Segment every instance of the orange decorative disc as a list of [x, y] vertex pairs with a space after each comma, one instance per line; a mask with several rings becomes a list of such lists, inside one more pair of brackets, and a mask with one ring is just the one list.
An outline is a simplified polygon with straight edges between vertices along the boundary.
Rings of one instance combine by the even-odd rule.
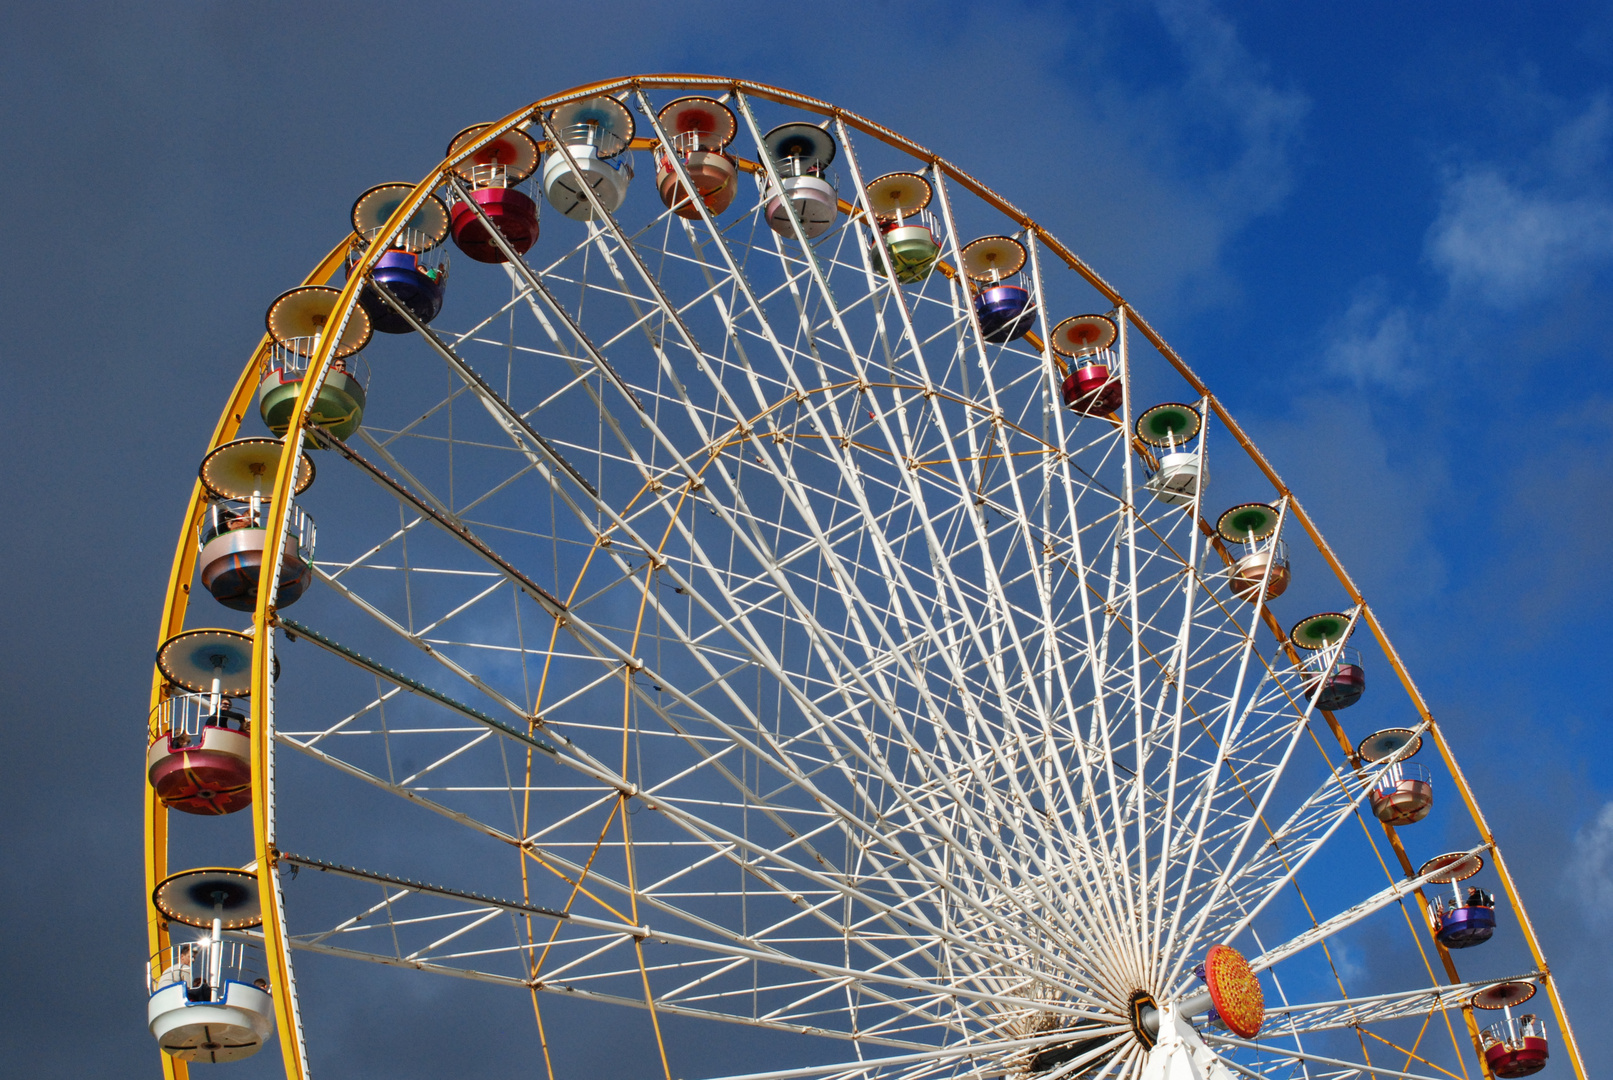
[[1214, 1008], [1227, 1028], [1240, 1037], [1255, 1038], [1263, 1025], [1264, 1015], [1263, 992], [1257, 976], [1243, 956], [1233, 948], [1220, 944], [1210, 947], [1204, 966], [1206, 979]]
[[1105, 315], [1089, 314], [1069, 317], [1055, 326], [1050, 336], [1050, 342], [1055, 352], [1067, 357], [1080, 357], [1106, 349], [1113, 345], [1118, 337], [1119, 329], [1114, 320]]

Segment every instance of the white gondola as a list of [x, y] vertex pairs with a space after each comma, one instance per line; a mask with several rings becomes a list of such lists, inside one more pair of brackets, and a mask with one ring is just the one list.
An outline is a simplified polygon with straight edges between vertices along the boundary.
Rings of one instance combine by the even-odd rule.
[[168, 920], [209, 930], [208, 938], [176, 943], [153, 958], [149, 966], [148, 1027], [164, 1052], [180, 1060], [216, 1063], [239, 1060], [255, 1054], [274, 1033], [274, 1009], [258, 945], [224, 940], [222, 932], [261, 925], [256, 874], [234, 868], [205, 868], [173, 874], [158, 885], [152, 897], [157, 908]]
[[1164, 403], [1146, 410], [1135, 423], [1135, 434], [1140, 441], [1165, 452], [1158, 455], [1158, 468], [1148, 480], [1145, 487], [1160, 501], [1173, 505], [1184, 506], [1192, 504], [1201, 486], [1208, 483], [1208, 471], [1202, 460], [1202, 445], [1196, 450], [1189, 445], [1202, 429], [1202, 414], [1191, 405], [1175, 403]]
[[549, 125], [564, 147], [551, 147], [544, 160], [542, 181], [546, 198], [563, 216], [580, 221], [590, 220], [595, 214], [585, 192], [590, 189], [604, 210], [612, 213], [621, 206], [634, 172], [628, 150], [635, 131], [634, 119], [626, 107], [612, 97], [597, 97], [563, 104], [552, 112]]
[[797, 122], [780, 125], [769, 131], [763, 138], [763, 146], [779, 176], [779, 190], [769, 188], [765, 196], [767, 222], [774, 231], [786, 237], [794, 237], [794, 230], [787, 207], [793, 207], [807, 238], [815, 238], [826, 232], [835, 222], [838, 212], [838, 195], [825, 173], [837, 154], [837, 145], [832, 135], [815, 125]]
[[151, 978], [151, 995], [148, 1002], [148, 1027], [164, 1052], [180, 1060], [216, 1063], [238, 1060], [255, 1054], [274, 1033], [274, 1015], [271, 995], [254, 983], [264, 976], [255, 945], [225, 941], [216, 944], [205, 940], [176, 944], [155, 958], [152, 967], [159, 972]]

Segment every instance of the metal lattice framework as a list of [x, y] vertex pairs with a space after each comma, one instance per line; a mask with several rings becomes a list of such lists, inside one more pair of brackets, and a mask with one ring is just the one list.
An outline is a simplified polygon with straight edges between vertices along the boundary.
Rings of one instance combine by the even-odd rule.
[[[521, 108], [465, 143], [458, 157], [516, 127], [577, 168], [548, 125], [555, 105], [612, 94], [639, 116], [640, 152], [664, 140], [656, 110], [679, 92], [718, 95], [738, 116], [742, 195], [723, 216], [676, 217], [641, 180], [614, 214], [591, 193], [591, 222], [547, 217], [539, 245], [497, 267], [458, 263], [443, 317], [407, 336], [371, 344], [370, 412], [345, 443], [304, 421], [332, 356], [329, 341], [312, 358], [289, 443], [318, 448], [319, 484], [303, 499], [321, 522], [315, 586], [294, 611], [276, 612], [265, 588], [254, 616], [253, 825], [272, 986], [287, 1076], [310, 1072], [291, 959], [300, 950], [503, 984], [533, 994], [556, 992], [639, 1010], [660, 1036], [670, 1021], [765, 1029], [841, 1045], [836, 1064], [756, 1072], [753, 1077], [1139, 1077], [1146, 1050], [1132, 1029], [1131, 997], [1180, 998], [1211, 943], [1233, 943], [1264, 973], [1269, 1018], [1258, 1045], [1209, 1030], [1205, 1037], [1242, 1076], [1479, 1076], [1469, 995], [1503, 978], [1466, 982], [1428, 931], [1423, 884], [1398, 836], [1364, 812], [1367, 789], [1399, 759], [1362, 763], [1337, 717], [1319, 710], [1275, 613], [1229, 591], [1229, 549], [1206, 523], [1232, 502], [1271, 501], [1302, 568], [1334, 575], [1332, 602], [1372, 635], [1444, 763], [1443, 792], [1465, 799], [1471, 848], [1497, 869], [1532, 966], [1492, 974], [1540, 982], [1556, 1010], [1561, 1052], [1585, 1076], [1551, 976], [1502, 858], [1435, 721], [1365, 602], [1292, 494], [1207, 388], [1111, 287], [1038, 225], [964, 172], [878, 125], [817, 100], [738, 80], [652, 75], [580, 88]], [[839, 141], [841, 217], [821, 238], [767, 227], [763, 194], [780, 180], [760, 141], [768, 119], [816, 121]], [[969, 232], [1013, 234], [1030, 252], [1026, 276], [1046, 325], [1006, 346], [984, 339], [959, 267]], [[863, 210], [872, 173], [888, 167], [926, 176], [944, 237], [940, 268], [921, 283], [901, 285]], [[1122, 330], [1110, 356], [1127, 390], [1112, 418], [1064, 409], [1047, 325], [1089, 309], [1109, 312]], [[1230, 488], [1201, 484], [1190, 506], [1160, 502], [1146, 482], [1158, 459], [1130, 431], [1142, 408], [1175, 397], [1207, 417], [1191, 448]], [[1347, 985], [1333, 954], [1365, 926], [1404, 942], [1400, 989]], [[209, 598], [188, 604], [205, 494], [197, 486], [179, 546], [161, 634], [220, 622]], [[427, 175], [350, 268], [335, 320], [347, 319], [387, 239], [431, 193], [464, 196], [449, 159]], [[211, 445], [233, 439], [250, 404], [265, 339], [235, 386]], [[150, 881], [168, 873], [170, 817], [152, 794], [147, 824]], [[331, 822], [312, 808], [356, 789], [398, 809]], [[424, 819], [462, 835], [452, 856], [411, 845]], [[294, 454], [276, 476], [270, 534], [284, 539]], [[345, 239], [306, 281], [338, 280], [350, 249]], [[665, 1075], [711, 1075], [662, 1051]], [[168, 946], [167, 927], [150, 911], [152, 952]]]

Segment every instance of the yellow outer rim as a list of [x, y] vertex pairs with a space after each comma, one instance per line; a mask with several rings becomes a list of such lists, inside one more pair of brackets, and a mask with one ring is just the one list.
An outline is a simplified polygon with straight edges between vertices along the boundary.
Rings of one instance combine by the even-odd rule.
[[[1037, 222], [974, 177], [919, 144], [871, 120], [817, 98], [747, 80], [696, 74], [663, 73], [624, 77], [587, 84], [540, 99], [491, 124], [461, 147], [459, 157], [541, 112], [566, 102], [627, 91], [672, 88], [693, 92], [736, 92], [831, 118], [922, 161], [1015, 222], [1102, 294], [1195, 390], [1288, 506], [1287, 511], [1307, 534], [1371, 630], [1430, 733], [1482, 839], [1491, 849], [1494, 864], [1552, 1003], [1564, 1046], [1579, 1080], [1587, 1080], [1585, 1066], [1547, 962], [1493, 834], [1428, 705], [1370, 606], [1293, 492], [1209, 388], [1164, 339], [1102, 276]], [[265, 776], [272, 734], [263, 709], [271, 689], [268, 629], [274, 625], [273, 590], [261, 590], [256, 611], [252, 706], [253, 827], [264, 912], [263, 934], [287, 1080], [305, 1080], [307, 1072], [299, 1026], [288, 993], [290, 980]], [[266, 552], [263, 566], [277, 566], [283, 550], [293, 472], [288, 464], [297, 460], [305, 440], [305, 421], [312, 401], [328, 372], [339, 334], [322, 342], [302, 383], [288, 440], [294, 452], [282, 456], [267, 525], [273, 551]], [[195, 555], [189, 539], [199, 520], [204, 494], [198, 481], [179, 537], [159, 641], [183, 628]], [[148, 896], [166, 872], [167, 815], [147, 783], [148, 956], [166, 948], [169, 938]], [[270, 343], [266, 334], [248, 361], [214, 433], [210, 449], [234, 436], [251, 401], [259, 359]], [[422, 179], [384, 227], [387, 233], [399, 228], [447, 177], [452, 159], [445, 159]], [[372, 245], [340, 290], [338, 325], [357, 305], [358, 289], [385, 245]], [[340, 268], [350, 243], [347, 233], [303, 283], [323, 284]], [[1383, 827], [1407, 874], [1413, 869], [1392, 826]], [[1462, 1008], [1483, 1071], [1477, 1024], [1470, 1005]], [[189, 1077], [185, 1064], [162, 1055], [166, 1077]], [[1451, 983], [1461, 981], [1447, 950], [1437, 947]], [[1287, 639], [1268, 609], [1262, 618], [1279, 642]], [[151, 707], [156, 708], [163, 681], [154, 664]], [[1337, 724], [1330, 724], [1346, 756], [1354, 750]]]
[[[163, 614], [157, 637], [157, 647], [184, 628], [197, 552], [193, 539], [208, 498], [199, 476], [195, 482], [175, 552]], [[168, 876], [168, 809], [161, 804], [147, 778], [145, 782], [145, 835], [148, 954], [154, 956], [168, 948], [169, 936], [165, 920], [150, 899], [158, 884]], [[260, 358], [267, 354], [272, 342], [266, 332], [248, 359], [208, 445], [208, 453], [235, 437], [256, 390]], [[304, 284], [321, 284], [340, 268], [349, 245], [346, 236], [306, 278]], [[171, 1080], [188, 1080], [188, 1064], [159, 1051], [165, 1077]], [[149, 708], [154, 712], [159, 706], [166, 681], [154, 661]], [[259, 795], [254, 783], [254, 799]]]

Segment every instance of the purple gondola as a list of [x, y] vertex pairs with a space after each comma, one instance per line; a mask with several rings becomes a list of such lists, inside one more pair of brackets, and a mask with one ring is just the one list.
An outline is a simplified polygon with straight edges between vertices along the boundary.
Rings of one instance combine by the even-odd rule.
[[1428, 903], [1429, 918], [1437, 940], [1448, 949], [1468, 948], [1488, 941], [1494, 933], [1496, 925], [1494, 896], [1481, 888], [1470, 886], [1464, 890], [1459, 884], [1477, 874], [1484, 866], [1483, 856], [1458, 852], [1441, 855], [1427, 861], [1418, 872], [1433, 884], [1450, 884], [1451, 896], [1438, 896]]
[[963, 248], [961, 254], [964, 272], [975, 288], [974, 306], [983, 339], [992, 344], [1004, 344], [1021, 338], [1034, 327], [1038, 311], [1021, 272], [1027, 258], [1026, 250], [1020, 242], [1008, 236], [987, 236], [975, 240]]
[[[374, 286], [383, 288], [420, 323], [429, 324], [441, 312], [448, 272], [447, 260], [422, 263], [422, 256], [440, 245], [450, 231], [450, 216], [446, 205], [437, 195], [428, 195], [393, 237], [369, 274], [374, 285], [367, 284], [360, 294], [360, 304], [379, 333], [402, 334], [412, 332], [412, 323], [381, 295]], [[351, 216], [355, 236], [354, 257], [347, 266], [350, 274], [359, 253], [378, 240], [389, 219], [413, 194], [413, 184], [387, 183], [367, 189], [355, 202]]]

